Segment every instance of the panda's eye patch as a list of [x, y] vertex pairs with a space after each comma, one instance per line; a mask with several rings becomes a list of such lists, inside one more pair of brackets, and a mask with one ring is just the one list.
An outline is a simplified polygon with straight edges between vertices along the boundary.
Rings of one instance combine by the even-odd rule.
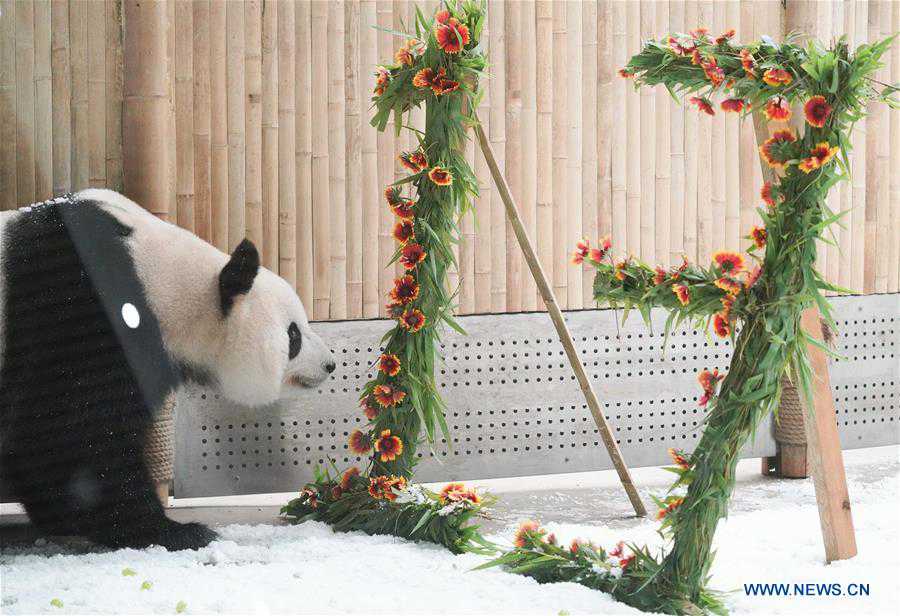
[[294, 359], [300, 352], [302, 345], [302, 337], [299, 328], [293, 321], [288, 328], [289, 344], [289, 359]]

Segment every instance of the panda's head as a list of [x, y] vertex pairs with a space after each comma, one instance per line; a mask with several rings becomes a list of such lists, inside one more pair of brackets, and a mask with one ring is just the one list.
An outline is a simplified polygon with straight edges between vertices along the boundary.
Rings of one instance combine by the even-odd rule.
[[278, 398], [289, 398], [298, 390], [315, 386], [327, 378], [335, 369], [334, 358], [319, 336], [311, 330], [304, 307], [295, 292], [287, 282], [267, 269], [261, 268], [258, 252], [253, 243], [245, 239], [236, 248], [218, 275], [218, 308], [223, 326], [219, 331], [222, 337], [219, 354], [214, 368], [217, 385], [228, 398], [249, 405], [266, 404]]

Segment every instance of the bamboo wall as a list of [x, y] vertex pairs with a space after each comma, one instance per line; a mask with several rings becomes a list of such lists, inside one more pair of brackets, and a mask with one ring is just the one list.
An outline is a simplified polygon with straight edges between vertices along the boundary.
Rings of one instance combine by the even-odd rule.
[[[392, 56], [402, 40], [371, 26], [397, 30], [412, 19], [413, 3], [405, 0], [275, 1], [168, 0], [161, 4], [116, 0], [0, 0], [0, 210], [87, 186], [108, 186], [138, 194], [127, 182], [145, 169], [123, 169], [123, 160], [153, 159], [165, 167], [153, 177], [153, 211], [227, 250], [246, 235], [261, 247], [265, 264], [294, 284], [315, 320], [380, 316], [394, 273], [382, 268], [394, 251], [391, 217], [381, 198], [383, 186], [404, 174], [395, 154], [412, 146], [410, 137], [376, 133], [368, 124], [374, 66]], [[703, 261], [718, 247], [737, 249], [756, 218], [761, 180], [752, 126], [720, 113], [711, 118], [676, 104], [663, 89], [635, 91], [615, 73], [651, 34], [706, 25], [715, 33], [734, 27], [740, 40], [797, 29], [827, 39], [845, 32], [854, 44], [900, 31], [900, 1], [787, 2], [765, 0], [526, 2], [490, 0], [484, 39], [493, 65], [479, 112], [563, 308], [590, 307], [590, 272], [569, 265], [568, 256], [578, 238], [611, 234], [615, 246], [656, 264], [676, 263], [682, 255]], [[900, 291], [900, 114], [878, 105], [855, 132], [852, 180], [833, 190], [832, 208], [851, 211], [833, 246], [822, 247], [819, 267], [836, 283], [865, 292]], [[537, 295], [480, 154], [470, 145], [468, 153], [483, 186], [474, 217], [463, 219], [458, 273], [460, 313], [538, 309]], [[129, 47], [127, 36], [139, 31], [122, 20], [140, 10], [153, 12], [160, 48]], [[133, 142], [153, 120], [139, 104], [164, 101], [159, 126], [148, 126], [162, 145], [144, 152]], [[900, 43], [879, 75], [882, 82], [900, 82]], [[122, 60], [132, 63], [158, 52], [155, 75], [145, 75]]]

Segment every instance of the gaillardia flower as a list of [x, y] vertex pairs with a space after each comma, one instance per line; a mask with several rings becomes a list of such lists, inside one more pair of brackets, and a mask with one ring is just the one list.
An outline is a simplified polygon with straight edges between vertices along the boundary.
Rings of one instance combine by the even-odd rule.
[[374, 404], [371, 396], [367, 396], [362, 398], [360, 402], [360, 407], [362, 408], [367, 419], [371, 421], [377, 418], [380, 413], [380, 409]]
[[380, 66], [376, 68], [374, 75], [376, 78], [376, 85], [374, 89], [374, 94], [377, 96], [381, 96], [385, 92], [390, 81], [391, 75], [389, 70], [384, 67]]
[[370, 477], [368, 491], [372, 498], [392, 501], [396, 500], [397, 495], [393, 489], [401, 490], [405, 489], [407, 484], [406, 478], [401, 476], [399, 477], [393, 475], [389, 476], [380, 475], [382, 476]]
[[427, 168], [427, 160], [424, 154], [421, 150], [410, 152], [402, 152], [398, 157], [399, 160], [403, 167], [414, 173], [417, 173]]
[[377, 402], [384, 408], [391, 408], [396, 406], [405, 399], [406, 393], [398, 388], [386, 384], [376, 385], [373, 389], [373, 394]]
[[415, 333], [422, 329], [426, 322], [426, 317], [420, 310], [416, 309], [404, 311], [399, 320], [401, 326], [411, 333]]
[[684, 470], [688, 470], [690, 468], [690, 464], [686, 457], [684, 456], [682, 451], [673, 448], [669, 448], [668, 453], [675, 464]]
[[752, 288], [760, 278], [762, 271], [762, 266], [756, 266], [753, 270], [746, 273], [745, 281], [744, 284], [747, 289]]
[[790, 84], [793, 79], [791, 74], [786, 70], [778, 68], [772, 68], [765, 71], [763, 75], [763, 81], [768, 85], [772, 87], [777, 87]]
[[427, 254], [423, 247], [419, 244], [414, 242], [408, 242], [402, 249], [399, 261], [405, 269], [409, 270], [414, 269], [426, 258]]
[[390, 298], [398, 304], [407, 304], [414, 301], [418, 298], [420, 288], [415, 278], [411, 275], [405, 275], [394, 280], [394, 287], [390, 293]]
[[839, 146], [831, 146], [826, 142], [820, 142], [810, 151], [810, 156], [804, 159], [798, 164], [798, 168], [806, 174], [829, 163], [839, 150]]
[[724, 100], [720, 103], [720, 107], [723, 111], [728, 112], [739, 113], [744, 110], [745, 107], [749, 108], [749, 103], [743, 99], [739, 98], [731, 98]]
[[352, 453], [359, 455], [367, 454], [372, 448], [372, 444], [371, 437], [367, 434], [357, 429], [351, 433], [348, 442], [348, 446]]
[[590, 244], [587, 239], [583, 239], [576, 244], [576, 248], [572, 256], [571, 262], [575, 265], [581, 265], [588, 256], [590, 252]]
[[762, 248], [766, 245], [767, 239], [767, 231], [765, 227], [755, 226], [751, 229], [750, 236], [754, 243], [757, 248]]
[[729, 294], [736, 295], [741, 291], [742, 287], [741, 283], [737, 280], [728, 276], [722, 276], [715, 280], [715, 286]]
[[412, 220], [414, 217], [414, 207], [416, 203], [414, 201], [406, 199], [400, 199], [397, 203], [391, 204], [390, 209], [396, 216], [404, 220]]
[[709, 115], [715, 115], [715, 112], [709, 99], [702, 97], [698, 97], [694, 96], [689, 99], [689, 102], [697, 106], [699, 110]]
[[666, 281], [667, 276], [667, 272], [660, 266], [656, 266], [655, 271], [654, 277], [653, 282], [654, 280], [654, 285], [659, 285]]
[[790, 119], [792, 115], [790, 105], [786, 98], [781, 96], [773, 96], [767, 102], [765, 108], [765, 114], [768, 120], [777, 121], [786, 121]]
[[375, 451], [379, 453], [381, 462], [387, 462], [395, 460], [403, 451], [403, 442], [399, 437], [392, 435], [390, 429], [386, 429], [381, 432], [374, 444]]
[[399, 203], [403, 200], [401, 196], [401, 189], [397, 186], [390, 186], [385, 189], [385, 198], [387, 202], [391, 207]]
[[727, 251], [720, 251], [713, 254], [713, 261], [717, 264], [721, 271], [727, 274], [735, 274], [741, 271], [745, 265], [743, 256], [741, 254]]
[[724, 375], [720, 375], [718, 369], [714, 369], [713, 371], [705, 370], [701, 371], [698, 375], [698, 381], [703, 390], [704, 394], [698, 402], [698, 406], [706, 406], [709, 401], [715, 394], [720, 380], [724, 378]]
[[730, 335], [731, 331], [730, 325], [727, 317], [722, 313], [716, 313], [713, 318], [713, 328], [717, 336], [721, 338], [726, 338]]
[[444, 486], [444, 487], [439, 494], [439, 499], [442, 504], [446, 504], [448, 501], [453, 500], [450, 495], [464, 491], [466, 489], [464, 484], [459, 482], [451, 482]]
[[401, 362], [396, 354], [385, 353], [380, 356], [379, 363], [379, 370], [389, 376], [395, 376], [399, 373], [401, 366]]
[[453, 178], [451, 173], [447, 169], [440, 167], [434, 167], [429, 173], [429, 177], [436, 185], [445, 186], [452, 184]]
[[529, 545], [543, 536], [545, 532], [540, 526], [538, 522], [531, 520], [526, 520], [519, 525], [514, 538], [514, 544], [516, 547], [523, 548]]
[[765, 182], [761, 189], [760, 194], [763, 201], [771, 208], [775, 206], [775, 201], [773, 193], [773, 185], [769, 182]]
[[468, 27], [460, 22], [455, 18], [451, 16], [449, 10], [441, 10], [435, 16], [434, 34], [441, 49], [448, 54], [455, 54], [460, 52], [470, 41], [470, 35]]
[[631, 78], [635, 76], [635, 73], [627, 71], [625, 68], [620, 68], [618, 71], [619, 76], [623, 78]]
[[708, 60], [701, 63], [701, 66], [704, 70], [706, 76], [710, 81], [714, 87], [717, 87], [725, 81], [725, 74], [723, 69], [717, 65], [716, 58], [712, 57]]
[[726, 31], [721, 35], [714, 40], [717, 45], [722, 45], [729, 41], [730, 39], [734, 37], [735, 33], [735, 29], [732, 28]]
[[742, 67], [748, 77], [755, 79], [757, 76], [755, 72], [755, 62], [750, 51], [745, 48], [740, 50], [740, 56]]
[[786, 162], [792, 158], [793, 154], [793, 143], [796, 142], [796, 137], [791, 129], [786, 129], [777, 131], [759, 147], [761, 155], [768, 165], [773, 168], [783, 168]]
[[827, 102], [824, 96], [817, 95], [812, 97], [804, 104], [804, 112], [807, 123], [812, 126], [818, 128], [822, 128], [832, 111], [832, 107]]
[[673, 293], [677, 298], [681, 304], [685, 306], [690, 303], [690, 291], [688, 287], [684, 285], [678, 284], [673, 284], [671, 288]]
[[611, 241], [608, 235], [600, 240], [600, 246], [597, 248], [591, 248], [588, 257], [592, 262], [599, 264], [605, 257], [608, 254], [611, 247]]
[[412, 221], [407, 219], [405, 219], [396, 223], [393, 229], [392, 234], [393, 238], [401, 244], [404, 244], [414, 238], [414, 225]]
[[340, 485], [341, 489], [345, 491], [349, 489], [354, 477], [360, 476], [360, 471], [355, 465], [345, 470], [341, 477]]

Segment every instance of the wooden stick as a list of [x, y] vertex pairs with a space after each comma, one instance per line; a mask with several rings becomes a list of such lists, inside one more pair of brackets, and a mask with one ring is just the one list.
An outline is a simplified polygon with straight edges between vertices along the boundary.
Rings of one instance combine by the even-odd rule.
[[646, 516], [646, 510], [631, 479], [630, 474], [581, 361], [549, 283], [519, 216], [518, 209], [495, 159], [488, 139], [480, 123], [476, 123], [474, 129], [483, 154], [492, 176], [494, 183], [502, 198], [513, 229], [560, 339], [596, 423], [605, 446], [637, 516], [642, 517]]
[[[830, 384], [827, 355], [819, 346], [807, 344], [807, 353], [814, 378], [813, 387], [813, 408], [808, 408], [804, 421], [809, 459], [809, 467], [813, 480], [826, 554], [826, 562], [851, 558], [857, 554], [857, 550], [849, 497], [837, 425], [834, 400]], [[817, 308], [813, 306], [804, 311], [801, 318], [801, 326], [808, 334], [821, 343], [823, 339], [821, 317]], [[806, 407], [806, 402], [801, 395], [801, 400]]]

